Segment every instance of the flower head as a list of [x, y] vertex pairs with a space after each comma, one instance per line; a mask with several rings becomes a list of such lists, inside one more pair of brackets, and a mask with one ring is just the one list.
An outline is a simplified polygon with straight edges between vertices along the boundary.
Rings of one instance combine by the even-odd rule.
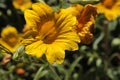
[[95, 6], [89, 4], [83, 7], [81, 5], [77, 4], [75, 5], [70, 7], [64, 10], [68, 10], [71, 14], [75, 15], [78, 21], [78, 23], [77, 27], [75, 27], [76, 30], [80, 38], [81, 42], [81, 43], [88, 44], [92, 41], [93, 35], [92, 33], [93, 31], [95, 21], [94, 20], [97, 14], [97, 11]]
[[78, 18], [78, 23], [79, 23], [77, 27], [77, 31], [82, 43], [87, 44], [91, 43], [91, 42], [93, 38], [93, 31], [95, 22], [95, 18], [97, 14], [96, 7], [95, 7], [92, 5], [86, 5], [83, 9], [83, 11], [82, 11], [80, 16]]
[[72, 27], [76, 25], [77, 23], [77, 22], [76, 18], [72, 15], [65, 11], [54, 12], [51, 7], [44, 3], [36, 3], [32, 5], [32, 10], [26, 10], [25, 13], [25, 17], [27, 24], [29, 24], [31, 26], [33, 34], [34, 32], [35, 34], [35, 35], [29, 38], [24, 40], [23, 43], [26, 44], [26, 50], [27, 54], [30, 54], [34, 56], [41, 57], [42, 57], [43, 54], [45, 54], [47, 59], [50, 63], [54, 63], [55, 62], [59, 63], [59, 64], [63, 62], [65, 55], [65, 50], [77, 50], [78, 48], [78, 47], [77, 43], [80, 42], [79, 38], [76, 33], [72, 31]]
[[18, 46], [19, 39], [18, 34], [18, 33], [15, 27], [11, 26], [8, 26], [4, 28], [3, 29], [1, 33], [1, 35], [0, 44], [1, 44], [5, 47], [11, 51], [15, 51], [15, 50]]
[[98, 12], [99, 13], [103, 13], [108, 20], [110, 21], [111, 20], [115, 20], [120, 14], [120, 1], [118, 0], [103, 0], [103, 1], [99, 3], [96, 5]]
[[32, 3], [31, 0], [14, 0], [13, 2], [13, 6], [17, 9], [21, 9], [19, 10], [24, 11], [26, 9], [31, 8]]

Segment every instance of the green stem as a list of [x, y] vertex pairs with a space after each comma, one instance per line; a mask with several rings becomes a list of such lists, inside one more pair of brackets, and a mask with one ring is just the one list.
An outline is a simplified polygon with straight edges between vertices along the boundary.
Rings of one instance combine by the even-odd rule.
[[37, 72], [33, 80], [39, 80], [39, 77], [41, 73], [44, 68], [44, 66], [41, 66]]
[[105, 57], [108, 61], [109, 49], [108, 36], [109, 36], [108, 33], [108, 23], [110, 22], [106, 21], [104, 23], [104, 27], [103, 25], [104, 29], [104, 36], [105, 34], [104, 39], [104, 48], [106, 55]]
[[55, 76], [56, 79], [54, 80], [62, 80], [60, 78], [51, 65], [49, 65], [49, 67]]
[[64, 7], [63, 6], [63, 0], [59, 0], [60, 2], [60, 8]]
[[[104, 59], [105, 61], [104, 65], [105, 63], [105, 73], [108, 68], [110, 66], [108, 65], [109, 63], [109, 55], [108, 57], [110, 50], [109, 52], [110, 47], [109, 49], [108, 36], [109, 36], [108, 31], [108, 26], [109, 22], [107, 21], [108, 20], [104, 21], [104, 26], [103, 24], [104, 30], [104, 45], [105, 55]], [[106, 76], [105, 80], [109, 80], [108, 79]]]

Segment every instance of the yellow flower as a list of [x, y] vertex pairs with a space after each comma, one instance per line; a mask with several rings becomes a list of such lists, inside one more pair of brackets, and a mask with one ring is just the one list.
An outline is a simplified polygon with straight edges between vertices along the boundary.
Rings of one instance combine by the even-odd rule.
[[12, 52], [15, 51], [18, 46], [19, 39], [18, 34], [18, 33], [15, 27], [11, 26], [8, 26], [6, 27], [2, 30], [1, 35], [0, 44], [1, 44], [5, 47]]
[[[81, 41], [81, 43], [86, 44], [90, 44], [94, 36], [93, 35], [93, 31], [95, 22], [93, 17], [91, 17], [90, 20], [91, 21], [89, 21], [83, 25], [84, 24], [79, 23], [81, 24], [78, 24], [78, 26], [77, 31]], [[81, 25], [83, 26], [85, 27], [81, 27]]]
[[78, 21], [78, 26], [76, 27], [75, 28], [80, 38], [81, 42], [81, 43], [88, 44], [92, 41], [93, 35], [92, 33], [93, 31], [95, 20], [94, 20], [97, 14], [96, 7], [92, 5], [89, 4], [83, 7], [81, 5], [77, 4], [75, 5], [74, 5], [64, 10], [70, 11], [69, 12], [73, 15], [75, 15]]
[[79, 23], [77, 27], [77, 31], [82, 43], [86, 44], [90, 44], [93, 38], [93, 33], [92, 35], [93, 31], [95, 22], [95, 18], [97, 14], [97, 11], [95, 6], [89, 4], [84, 7], [82, 12], [81, 13], [81, 14], [78, 18], [78, 23]]
[[31, 8], [32, 3], [31, 0], [14, 0], [13, 2], [13, 6], [17, 9], [21, 9], [19, 10], [24, 11], [26, 9]]
[[74, 32], [72, 31], [72, 27], [76, 25], [77, 23], [77, 22], [76, 18], [67, 12], [65, 11], [61, 11], [57, 13], [53, 11], [51, 7], [44, 3], [36, 3], [32, 5], [32, 10], [26, 10], [25, 13], [25, 17], [27, 24], [31, 26], [33, 34], [34, 32], [37, 34], [27, 39], [23, 40], [23, 43], [29, 45], [26, 45], [26, 53], [38, 57], [42, 57], [43, 54], [45, 54], [47, 59], [51, 64], [55, 62], [58, 62], [56, 63], [60, 64], [64, 61], [65, 55], [65, 50], [78, 50], [78, 46], [77, 43], [80, 42], [78, 35]]
[[98, 9], [97, 8], [98, 12], [99, 13], [103, 13], [108, 20], [110, 21], [111, 20], [115, 20], [119, 15], [120, 17], [120, 0], [103, 0], [102, 2], [97, 4], [96, 6]]

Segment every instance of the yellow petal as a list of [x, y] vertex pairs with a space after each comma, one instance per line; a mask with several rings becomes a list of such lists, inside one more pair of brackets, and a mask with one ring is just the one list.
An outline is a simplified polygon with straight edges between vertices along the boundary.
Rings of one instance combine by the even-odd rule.
[[52, 44], [50, 45], [49, 46], [46, 53], [46, 57], [48, 61], [52, 64], [55, 62], [58, 62], [56, 63], [61, 64], [63, 62], [65, 55], [64, 49], [63, 51], [59, 46]]
[[80, 42], [80, 38], [78, 36], [75, 32], [68, 32], [60, 35], [59, 35], [55, 41], [57, 43], [63, 44], [65, 46], [63, 48], [66, 50], [78, 50], [78, 44], [76, 44]]
[[37, 47], [43, 43], [40, 39], [39, 41], [37, 41], [27, 46], [26, 45], [26, 49], [27, 51], [31, 51], [33, 48], [33, 50], [37, 48]]
[[77, 17], [78, 17], [83, 9], [83, 6], [78, 4], [74, 4], [76, 5], [73, 5], [69, 7], [66, 9], [65, 10], [69, 11], [71, 14]]
[[94, 27], [93, 23], [94, 25], [94, 21], [90, 20], [92, 21], [90, 21], [86, 24], [85, 25], [82, 29], [82, 30], [78, 32], [78, 34], [81, 40], [81, 43], [88, 44], [92, 41], [93, 36], [92, 32]]
[[117, 16], [115, 12], [111, 12], [109, 11], [107, 12], [106, 10], [105, 15], [106, 17], [109, 21], [114, 20], [118, 17]]
[[67, 11], [66, 10], [62, 10], [57, 14], [55, 15], [56, 19], [56, 23], [58, 27], [59, 25], [59, 28], [61, 28], [65, 26], [67, 22], [68, 23], [70, 21], [74, 21], [70, 24], [72, 25], [67, 27], [73, 27], [71, 26], [76, 25], [77, 21], [75, 16], [71, 16], [73, 15], [71, 14]]
[[48, 17], [48, 15], [54, 14], [53, 13], [53, 12], [52, 8], [47, 5], [48, 4], [42, 3], [36, 3], [32, 5], [32, 9], [41, 17], [44, 17], [42, 16], [46, 17], [45, 16]]
[[54, 43], [54, 44], [59, 45], [62, 49], [66, 50], [70, 50], [75, 51], [73, 50], [78, 50], [78, 44], [75, 42], [71, 40], [63, 39], [57, 39]]
[[71, 14], [68, 12], [64, 10], [61, 10], [57, 15], [56, 13], [56, 17], [57, 21], [56, 19], [56, 25], [55, 25], [59, 32], [58, 34], [60, 35], [63, 34], [70, 32], [72, 32], [73, 28], [73, 27], [77, 25], [77, 21], [76, 17]]
[[24, 14], [25, 14], [25, 19], [27, 23], [28, 24], [32, 27], [33, 27], [37, 26], [37, 22], [40, 22], [40, 19], [36, 12], [35, 12], [32, 10], [26, 10]]
[[26, 53], [29, 54], [33, 55], [34, 56], [41, 57], [45, 52], [46, 48], [42, 41], [39, 41], [35, 42], [27, 46], [26, 47]]
[[90, 21], [91, 16], [93, 16], [95, 18], [97, 14], [97, 8], [94, 6], [89, 4], [85, 6], [80, 16], [79, 18], [78, 16], [78, 19], [79, 23], [83, 24], [83, 25], [87, 23], [89, 21]]
[[67, 32], [69, 33], [65, 33], [63, 34], [58, 36], [57, 39], [66, 39], [74, 41], [78, 43], [80, 42], [80, 40], [78, 36], [75, 32]]
[[47, 46], [46, 44], [40, 44], [42, 45], [38, 45], [40, 46], [38, 47], [34, 50], [35, 54], [36, 57], [40, 57], [46, 52]]

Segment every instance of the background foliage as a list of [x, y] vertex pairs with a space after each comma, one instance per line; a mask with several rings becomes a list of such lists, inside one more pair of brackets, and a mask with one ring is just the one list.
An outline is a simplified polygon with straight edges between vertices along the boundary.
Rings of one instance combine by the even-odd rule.
[[[41, 59], [36, 58], [31, 56], [28, 56], [24, 51], [24, 46], [20, 46], [14, 53], [8, 52], [6, 53], [14, 55], [12, 57], [12, 58], [9, 63], [8, 63], [4, 65], [2, 64], [2, 60], [4, 56], [2, 55], [3, 51], [6, 48], [0, 47], [0, 61], [1, 59], [0, 66], [0, 80], [48, 80], [120, 80], [120, 17], [113, 21], [109, 21], [105, 18], [104, 14], [99, 14], [97, 18], [96, 17], [96, 22], [94, 32], [94, 38], [91, 44], [87, 45], [81, 44], [79, 44], [80, 47], [78, 51], [73, 51], [75, 52], [70, 51], [66, 51], [66, 57], [64, 63], [60, 65], [56, 64], [50, 65], [46, 60], [45, 62], [44, 57]], [[20, 33], [25, 23], [23, 12], [14, 8], [12, 4], [12, 0], [0, 0], [0, 33], [2, 29], [2, 28], [9, 24], [15, 26], [18, 30]], [[68, 1], [69, 0], [38, 0], [40, 1], [44, 1], [48, 4], [52, 6], [54, 10], [57, 10], [62, 7], [66, 7], [74, 3], [81, 3], [77, 2], [72, 2], [72, 0]], [[37, 0], [32, 0], [32, 2], [37, 2]]]

